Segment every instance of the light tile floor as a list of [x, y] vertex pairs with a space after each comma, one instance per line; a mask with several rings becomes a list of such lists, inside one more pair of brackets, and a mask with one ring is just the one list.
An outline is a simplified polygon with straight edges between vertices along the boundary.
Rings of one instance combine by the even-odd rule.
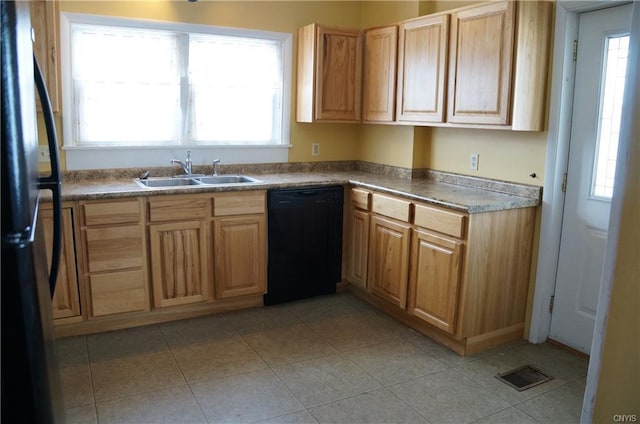
[[[347, 292], [274, 306], [94, 335], [60, 339], [57, 344], [68, 423], [129, 423], [136, 424], [169, 423], [472, 423], [578, 423], [588, 361], [549, 344], [533, 345], [523, 342], [469, 357], [462, 357], [392, 319]], [[554, 380], [519, 393], [496, 379], [494, 375], [526, 364], [533, 365], [554, 376]]]

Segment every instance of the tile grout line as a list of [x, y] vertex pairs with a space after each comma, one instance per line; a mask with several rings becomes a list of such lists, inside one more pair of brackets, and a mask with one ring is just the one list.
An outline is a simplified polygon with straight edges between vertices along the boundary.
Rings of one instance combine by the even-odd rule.
[[[266, 366], [269, 371], [274, 375], [291, 396], [304, 408], [301, 410], [307, 410], [306, 406], [302, 402], [291, 390], [289, 387], [281, 378], [269, 363], [267, 363], [264, 359], [246, 339], [245, 339], [243, 334], [239, 334], [242, 339], [250, 348], [263, 362]], [[277, 418], [278, 416], [282, 416], [287, 415], [291, 413], [297, 412], [299, 411], [291, 411], [277, 416], [266, 418], [268, 419]]]
[[184, 374], [182, 369], [176, 359], [172, 348], [167, 340], [166, 336], [160, 325], [156, 325], [162, 337], [174, 363], [183, 379], [193, 398], [198, 406], [204, 420], [208, 423], [209, 421], [198, 399], [193, 390], [189, 381]]

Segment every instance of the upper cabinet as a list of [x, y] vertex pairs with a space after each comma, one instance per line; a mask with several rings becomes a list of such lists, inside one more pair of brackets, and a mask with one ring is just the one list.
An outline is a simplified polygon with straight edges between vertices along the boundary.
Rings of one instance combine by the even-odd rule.
[[[58, 31], [58, 1], [52, 1], [36, 0], [30, 2], [31, 20], [34, 36], [33, 50], [45, 80], [50, 99], [53, 112], [60, 112], [58, 65], [58, 45], [57, 41]], [[38, 112], [42, 110], [38, 96], [36, 95], [36, 104]]]
[[462, 10], [452, 14], [448, 95], [448, 106], [447, 121], [453, 123], [509, 125], [509, 104], [510, 98], [514, 32], [514, 3], [509, 1], [483, 5]]
[[362, 36], [360, 30], [342, 29], [311, 24], [299, 29], [298, 34], [297, 122], [361, 122]]
[[427, 16], [401, 23], [400, 28], [398, 60], [398, 70], [396, 114], [398, 121], [419, 123], [444, 121], [446, 62], [448, 46], [448, 28], [449, 18], [447, 14]]
[[397, 39], [398, 29], [396, 25], [387, 27], [366, 30], [364, 37], [364, 57], [363, 122], [392, 122], [394, 118], [394, 113], [396, 90], [396, 75]]
[[299, 29], [298, 84], [298, 122], [359, 122], [359, 77], [363, 80], [362, 96], [363, 122], [477, 128], [494, 128], [528, 131], [541, 131], [545, 129], [550, 44], [552, 28], [553, 3], [548, 1], [498, 1], [459, 8], [408, 20], [387, 27], [364, 30], [364, 60], [361, 72], [359, 64], [359, 32], [324, 28], [314, 24]]

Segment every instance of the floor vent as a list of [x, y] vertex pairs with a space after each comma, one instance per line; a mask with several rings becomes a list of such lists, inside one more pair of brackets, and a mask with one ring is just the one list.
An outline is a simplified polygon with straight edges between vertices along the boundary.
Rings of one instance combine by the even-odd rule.
[[523, 391], [553, 379], [553, 377], [547, 375], [538, 369], [528, 365], [523, 366], [507, 372], [497, 374], [496, 378], [500, 380], [519, 391]]

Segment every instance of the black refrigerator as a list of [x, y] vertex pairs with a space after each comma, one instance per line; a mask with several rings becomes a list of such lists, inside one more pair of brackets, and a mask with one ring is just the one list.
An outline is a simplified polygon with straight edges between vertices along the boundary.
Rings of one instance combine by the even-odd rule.
[[[1, 282], [1, 423], [60, 423], [64, 421], [63, 406], [59, 372], [55, 352], [51, 300], [55, 287], [60, 251], [61, 230], [60, 209], [61, 204], [60, 191], [61, 187], [53, 116], [42, 76], [33, 55], [32, 35], [29, 2], [1, 0], [1, 90], [2, 94], [1, 137], [1, 219], [2, 235]], [[36, 225], [42, 189], [51, 190], [54, 207], [54, 237], [51, 267], [47, 266], [43, 229]], [[38, 175], [38, 134], [35, 95], [36, 91], [40, 98], [51, 158], [51, 174], [44, 177]]]

